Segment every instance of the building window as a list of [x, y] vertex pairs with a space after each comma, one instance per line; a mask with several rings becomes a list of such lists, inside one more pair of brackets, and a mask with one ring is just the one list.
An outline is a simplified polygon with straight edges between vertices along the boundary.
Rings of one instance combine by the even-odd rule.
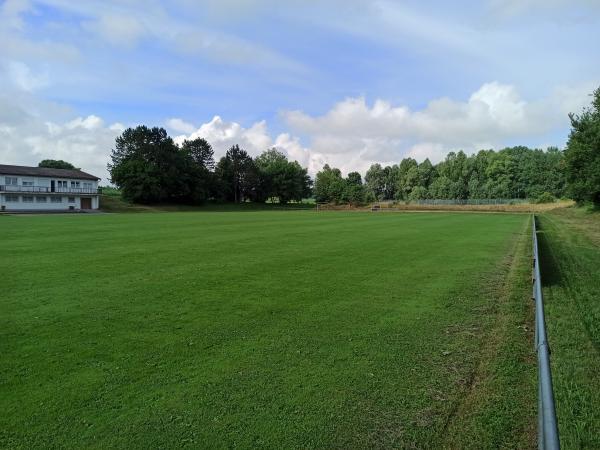
[[51, 202], [54, 203], [62, 203], [62, 197], [58, 196], [54, 196], [52, 197], [51, 198]]
[[68, 202], [71, 203], [75, 203], [75, 197], [68, 197]]
[[22, 182], [23, 187], [24, 186], [34, 186], [34, 181], [24, 180]]
[[6, 202], [19, 202], [19, 196], [17, 195], [6, 195], [5, 198]]
[[84, 182], [83, 185], [83, 187], [87, 189], [91, 189], [93, 188], [93, 184], [90, 182]]
[[80, 182], [78, 181], [71, 181], [71, 188], [79, 188], [80, 186]]
[[34, 199], [34, 197], [32, 196], [23, 196], [22, 199], [23, 203], [33, 203]]
[[5, 177], [5, 184], [8, 185], [18, 185], [18, 182], [17, 177]]
[[47, 201], [47, 197], [43, 196], [36, 196], [36, 202], [39, 203], [46, 203]]

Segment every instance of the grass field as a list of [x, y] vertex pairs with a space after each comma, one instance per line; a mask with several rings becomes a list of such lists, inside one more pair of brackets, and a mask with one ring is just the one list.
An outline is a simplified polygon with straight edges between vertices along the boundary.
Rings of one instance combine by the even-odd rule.
[[546, 315], [556, 399], [557, 415], [562, 448], [600, 449], [600, 302], [599, 298], [600, 284], [600, 213], [590, 213], [582, 208], [567, 208], [540, 216], [540, 240], [542, 259], [542, 275], [546, 305]]
[[189, 213], [0, 217], [2, 292], [0, 303], [0, 446], [7, 448], [110, 448], [368, 448], [529, 448], [535, 446], [536, 366], [532, 350], [529, 217], [525, 215], [420, 213], [414, 214], [288, 212]]

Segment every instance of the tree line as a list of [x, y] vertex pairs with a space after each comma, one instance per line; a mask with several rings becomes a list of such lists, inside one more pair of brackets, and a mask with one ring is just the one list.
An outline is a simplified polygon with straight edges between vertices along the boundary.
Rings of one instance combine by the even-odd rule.
[[379, 164], [373, 164], [366, 173], [363, 184], [359, 174], [351, 172], [345, 180], [338, 169], [325, 166], [321, 172], [317, 173], [314, 190], [316, 200], [320, 202], [347, 203], [356, 203], [385, 200], [464, 199], [498, 198], [513, 199], [537, 199], [546, 193], [557, 198], [566, 196], [565, 160], [564, 153], [558, 149], [551, 147], [545, 151], [521, 146], [499, 150], [483, 150], [469, 157], [462, 151], [449, 153], [443, 161], [435, 165], [427, 159], [420, 163], [412, 158], [405, 158], [398, 164], [383, 167]]
[[[592, 202], [600, 207], [600, 88], [594, 91], [592, 105], [578, 115], [570, 114], [572, 128], [565, 152], [552, 146], [545, 150], [517, 146], [498, 150], [481, 150], [477, 154], [467, 155], [462, 151], [450, 152], [443, 161], [433, 165], [428, 158], [420, 163], [412, 158], [405, 158], [398, 164], [387, 166], [373, 164], [363, 178], [359, 172], [350, 172], [345, 178], [339, 169], [326, 165], [317, 173], [313, 184], [307, 170], [296, 161], [289, 161], [284, 153], [270, 148], [254, 159], [236, 144], [216, 163], [211, 145], [204, 139], [185, 140], [180, 146], [162, 128], [141, 126], [127, 129], [116, 140], [108, 168], [112, 181], [122, 192], [124, 199], [141, 203], [198, 203], [208, 200], [239, 202], [247, 201], [264, 202], [268, 200], [286, 203], [313, 197], [318, 202], [359, 204], [383, 200], [464, 199], [502, 198], [509, 199], [541, 199], [570, 197], [579, 202]], [[69, 164], [62, 161], [43, 161], [46, 166]]]
[[209, 199], [222, 201], [237, 202], [249, 201], [264, 202], [270, 199], [282, 203], [301, 200], [311, 195], [311, 180], [305, 168], [295, 161], [288, 161], [286, 155], [275, 149], [268, 149], [255, 159], [237, 145], [232, 146], [219, 161], [215, 162], [213, 149], [205, 139], [199, 138], [185, 141], [179, 146], [163, 128], [141, 126], [125, 130], [116, 140], [108, 168], [112, 181], [121, 191], [124, 199], [138, 203], [200, 203]]

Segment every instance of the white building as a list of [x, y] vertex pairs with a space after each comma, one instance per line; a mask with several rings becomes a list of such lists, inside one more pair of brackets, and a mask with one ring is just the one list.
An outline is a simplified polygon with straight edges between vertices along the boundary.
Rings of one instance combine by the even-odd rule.
[[4, 165], [0, 165], [0, 210], [9, 211], [33, 211], [50, 210], [54, 211], [67, 210], [93, 210], [99, 208], [99, 193], [98, 186], [99, 178], [79, 170], [58, 169]]

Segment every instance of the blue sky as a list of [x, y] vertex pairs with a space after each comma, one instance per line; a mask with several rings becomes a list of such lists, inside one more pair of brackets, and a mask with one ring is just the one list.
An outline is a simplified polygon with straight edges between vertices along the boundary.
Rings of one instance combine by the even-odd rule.
[[6, 0], [0, 3], [0, 162], [31, 165], [44, 158], [63, 158], [107, 179], [105, 167], [114, 139], [125, 127], [140, 124], [163, 126], [179, 140], [199, 136], [209, 139], [219, 157], [232, 143], [239, 143], [254, 155], [274, 145], [315, 172], [326, 162], [347, 171], [357, 169], [364, 172], [372, 162], [394, 163], [407, 156], [438, 161], [450, 150], [476, 151], [481, 148], [500, 148], [507, 145], [563, 146], [569, 131], [567, 112], [578, 111], [590, 101], [588, 94], [600, 84], [600, 2], [593, 0], [490, 0], [481, 2], [322, 0], [204, 0], [139, 1]]

